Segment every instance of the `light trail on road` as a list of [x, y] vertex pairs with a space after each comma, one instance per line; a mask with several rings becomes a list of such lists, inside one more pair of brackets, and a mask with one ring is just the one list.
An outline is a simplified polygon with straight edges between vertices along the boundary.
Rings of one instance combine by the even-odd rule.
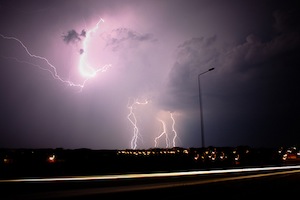
[[[184, 176], [201, 175], [233, 173], [250, 172], [268, 171], [285, 170], [294, 170], [290, 171], [276, 172], [277, 173], [291, 173], [300, 172], [300, 165], [294, 165], [292, 166], [285, 166], [269, 167], [237, 168], [233, 169], [211, 170], [188, 171], [181, 172], [183, 171], [177, 172], [169, 172], [151, 173], [131, 174], [109, 175], [87, 176], [62, 177], [40, 178], [32, 178], [12, 179], [0, 180], [0, 183], [15, 182], [42, 182], [65, 181], [79, 181], [100, 180], [129, 179], [148, 178], [169, 177]], [[274, 173], [271, 174], [255, 175], [254, 174], [252, 178], [256, 176], [277, 175]], [[235, 179], [239, 177], [233, 177]]]

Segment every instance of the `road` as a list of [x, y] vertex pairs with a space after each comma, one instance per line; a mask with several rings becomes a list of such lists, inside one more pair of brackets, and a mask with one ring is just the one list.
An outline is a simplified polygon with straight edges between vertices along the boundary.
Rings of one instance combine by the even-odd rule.
[[212, 169], [207, 171], [186, 171], [165, 173], [167, 172], [140, 174], [131, 174], [91, 176], [70, 177], [31, 178], [0, 180], [0, 184], [1, 194], [0, 199], [6, 200], [53, 199], [83, 199], [87, 200], [96, 199], [116, 199], [114, 198], [131, 199], [155, 198], [164, 199], [191, 199], [206, 198], [215, 199], [219, 198], [242, 199], [250, 199], [268, 197], [282, 197], [287, 198], [297, 196], [300, 186], [300, 165], [285, 166], [254, 168], [216, 169]]

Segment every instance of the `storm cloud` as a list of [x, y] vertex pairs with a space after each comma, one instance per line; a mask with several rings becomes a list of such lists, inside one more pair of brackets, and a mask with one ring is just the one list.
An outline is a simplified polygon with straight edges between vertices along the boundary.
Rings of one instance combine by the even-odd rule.
[[69, 30], [71, 31], [67, 31], [69, 32], [61, 37], [63, 37], [63, 42], [64, 40], [67, 44], [71, 42], [72, 42], [76, 43], [75, 42], [81, 41], [80, 35], [81, 37], [81, 35], [74, 30]]
[[[299, 65], [300, 42], [299, 23], [299, 9], [297, 1], [228, 1], [168, 0], [162, 1], [108, 0], [92, 1], [42, 1], [31, 0], [26, 2], [18, 1], [0, 1], [0, 23], [1, 27], [0, 48], [0, 70], [2, 77], [0, 86], [3, 96], [0, 101], [1, 136], [0, 147], [49, 147], [111, 149], [131, 148], [135, 128], [127, 117], [135, 112], [139, 132], [136, 148], [153, 148], [157, 137], [163, 132], [162, 120], [166, 121], [166, 132], [171, 137], [171, 112], [176, 122], [177, 139], [176, 146], [189, 147], [199, 147], [201, 143], [199, 112], [203, 110], [205, 137], [205, 144], [215, 146], [227, 146], [248, 145], [257, 147], [287, 145], [299, 143], [300, 120]], [[215, 69], [200, 76], [201, 92], [203, 103], [200, 109], [198, 76], [211, 68]], [[165, 138], [161, 138], [159, 142], [160, 147], [166, 147]], [[134, 100], [143, 102], [147, 99], [147, 104], [134, 104]]]

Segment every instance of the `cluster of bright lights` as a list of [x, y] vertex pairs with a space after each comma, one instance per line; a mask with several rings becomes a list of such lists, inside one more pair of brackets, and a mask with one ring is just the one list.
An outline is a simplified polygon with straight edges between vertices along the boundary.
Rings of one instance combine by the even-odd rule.
[[281, 147], [278, 151], [278, 154], [282, 157], [280, 158], [284, 161], [296, 160], [300, 160], [300, 149], [295, 146], [290, 146], [292, 147], [285, 148]]
[[54, 163], [56, 161], [56, 157], [53, 153], [53, 155], [50, 155], [48, 158], [48, 162], [50, 163]]
[[174, 148], [160, 148], [142, 149], [133, 149], [119, 150], [117, 153], [117, 155], [124, 155], [141, 156], [151, 156], [168, 155], [172, 155], [170, 154], [177, 155], [187, 155], [189, 154], [189, 150], [187, 149], [176, 147], [172, 147]]
[[88, 31], [87, 32], [85, 40], [83, 42], [83, 47], [86, 51], [81, 55], [79, 65], [79, 71], [81, 75], [85, 78], [82, 83], [75, 83], [69, 80], [67, 80], [63, 78], [58, 74], [57, 69], [47, 58], [39, 55], [36, 55], [30, 52], [27, 46], [19, 39], [15, 37], [5, 36], [1, 34], [0, 35], [3, 39], [8, 40], [12, 40], [18, 42], [28, 55], [32, 58], [43, 61], [47, 66], [48, 67], [43, 67], [39, 65], [18, 59], [19, 58], [9, 57], [5, 57], [11, 59], [12, 59], [20, 63], [25, 63], [39, 68], [46, 71], [50, 72], [53, 78], [67, 84], [68, 86], [79, 87], [81, 92], [84, 87], [86, 82], [91, 78], [95, 77], [98, 72], [104, 72], [112, 65], [106, 65], [101, 67], [95, 68], [87, 64], [87, 54], [88, 50], [87, 45], [90, 40], [90, 37], [91, 33], [96, 32], [98, 29], [100, 23], [105, 21], [102, 19], [100, 19], [94, 28]]

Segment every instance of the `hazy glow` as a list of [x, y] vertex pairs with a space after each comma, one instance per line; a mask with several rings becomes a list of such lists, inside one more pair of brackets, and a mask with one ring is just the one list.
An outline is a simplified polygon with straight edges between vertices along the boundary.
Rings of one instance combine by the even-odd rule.
[[102, 72], [106, 71], [109, 66], [110, 68], [110, 65], [106, 65], [101, 67], [97, 67], [95, 68], [89, 64], [88, 58], [87, 58], [89, 50], [88, 48], [88, 44], [92, 42], [92, 34], [96, 33], [99, 28], [99, 24], [102, 22], [104, 22], [105, 21], [101, 18], [97, 23], [95, 27], [90, 30], [86, 32], [86, 37], [83, 42], [83, 49], [84, 51], [80, 58], [79, 69], [80, 73], [83, 77], [90, 78], [95, 77], [98, 72]]
[[[20, 60], [15, 57], [4, 57], [7, 59], [11, 59], [16, 61], [16, 62], [28, 64], [37, 67], [42, 70], [48, 71], [52, 76], [53, 78], [58, 80], [71, 86], [79, 87], [81, 91], [84, 87], [86, 82], [90, 79], [96, 76], [98, 72], [104, 72], [112, 65], [105, 65], [101, 67], [95, 68], [93, 65], [89, 64], [88, 56], [90, 49], [93, 45], [93, 37], [97, 32], [99, 28], [100, 23], [104, 23], [104, 19], [100, 19], [95, 26], [95, 27], [86, 32], [85, 38], [82, 41], [83, 48], [83, 52], [80, 56], [79, 65], [79, 72], [85, 79], [81, 84], [72, 82], [72, 81], [61, 78], [58, 74], [57, 69], [47, 58], [37, 55], [32, 54], [25, 45], [22, 41], [17, 38], [13, 37], [8, 37], [1, 34], [0, 35], [3, 39], [9, 40], [13, 40], [19, 43], [30, 57], [37, 59], [42, 60], [46, 63], [48, 68], [45, 68], [37, 64], [26, 61]], [[138, 146], [138, 140], [142, 140], [142, 135], [140, 134], [136, 116], [135, 111], [139, 105], [145, 105], [150, 102], [147, 100], [141, 101], [138, 99], [133, 99], [131, 98], [127, 106], [129, 110], [129, 115], [128, 113], [127, 118], [133, 127], [133, 134], [130, 145], [132, 149], [136, 149]], [[176, 143], [177, 133], [175, 129], [175, 121], [171, 112], [170, 111], [170, 116], [172, 120], [172, 132], [175, 133], [171, 143], [168, 134], [166, 123], [170, 123], [159, 119], [159, 120], [163, 125], [163, 132], [157, 137], [155, 137], [155, 147], [158, 147], [158, 139], [164, 135], [165, 135], [166, 145], [167, 148], [172, 146], [175, 147]], [[162, 111], [160, 111], [155, 115], [161, 115]], [[164, 118], [167, 114], [163, 114]]]
[[104, 72], [111, 66], [110, 64], [106, 65], [96, 68], [94, 68], [87, 64], [88, 62], [87, 58], [88, 46], [87, 44], [89, 43], [91, 38], [91, 34], [96, 32], [98, 30], [100, 22], [104, 22], [104, 20], [100, 19], [94, 28], [86, 32], [86, 37], [83, 42], [84, 53], [81, 55], [79, 65], [79, 71], [82, 76], [85, 77], [84, 81], [81, 83], [75, 83], [69, 80], [65, 80], [59, 75], [57, 71], [57, 67], [52, 64], [46, 57], [44, 57], [31, 53], [26, 45], [19, 39], [15, 37], [5, 36], [1, 34], [0, 35], [3, 39], [9, 40], [13, 40], [19, 43], [23, 49], [24, 49], [28, 56], [29, 56], [38, 60], [40, 60], [44, 61], [48, 68], [41, 67], [41, 66], [30, 62], [24, 61], [14, 57], [6, 57], [4, 58], [11, 59], [12, 59], [20, 63], [25, 63], [39, 68], [43, 70], [47, 71], [51, 74], [53, 78], [69, 85], [70, 86], [79, 87], [80, 89], [84, 88], [85, 83], [91, 78], [95, 77], [98, 72]]

